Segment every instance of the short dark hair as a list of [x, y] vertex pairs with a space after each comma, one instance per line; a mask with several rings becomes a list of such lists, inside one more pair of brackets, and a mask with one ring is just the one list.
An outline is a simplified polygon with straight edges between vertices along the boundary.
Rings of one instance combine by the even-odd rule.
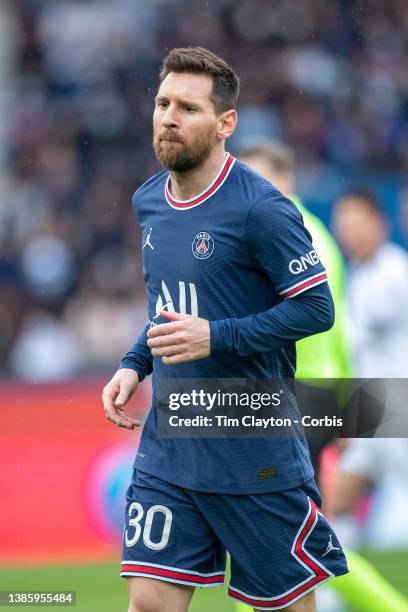
[[365, 187], [358, 186], [356, 187], [352, 187], [345, 191], [338, 197], [338, 202], [347, 199], [354, 199], [358, 201], [370, 212], [379, 216], [386, 217], [384, 209], [375, 194]]
[[220, 57], [205, 48], [199, 47], [190, 47], [186, 48], [175, 48], [171, 50], [165, 58], [160, 73], [160, 81], [161, 83], [170, 72], [198, 74], [204, 74], [213, 78], [213, 88], [211, 99], [214, 104], [216, 112], [221, 113], [232, 109], [236, 109], [237, 105], [240, 87], [240, 82], [238, 76], [229, 64]]
[[267, 142], [263, 141], [241, 148], [238, 152], [238, 158], [255, 156], [263, 158], [269, 165], [272, 170], [279, 174], [284, 173], [294, 172], [295, 168], [295, 157], [291, 148], [287, 145], [281, 142], [271, 140]]

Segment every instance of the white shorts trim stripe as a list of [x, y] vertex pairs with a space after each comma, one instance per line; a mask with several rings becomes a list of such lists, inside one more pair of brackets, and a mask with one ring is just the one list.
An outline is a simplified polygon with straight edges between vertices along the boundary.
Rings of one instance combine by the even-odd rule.
[[[331, 575], [318, 583], [318, 585], [314, 585], [307, 589], [306, 589], [300, 594], [292, 598], [289, 603], [285, 603], [282, 605], [274, 605], [271, 601], [271, 605], [265, 606], [256, 605], [256, 608], [260, 610], [278, 610], [286, 608], [293, 603], [314, 589], [318, 586], [320, 587], [323, 583], [331, 579]], [[243, 595], [253, 600], [257, 600], [268, 601], [270, 598], [257, 598], [242, 592], [235, 588], [234, 591]], [[231, 591], [231, 586], [229, 589], [228, 596], [233, 599], [242, 603], [246, 603], [241, 599], [235, 596]], [[249, 606], [252, 604], [245, 604]]]
[[122, 569], [120, 573], [121, 577], [132, 576], [140, 576], [147, 577], [168, 582], [172, 582], [196, 587], [207, 586], [218, 586], [224, 584], [224, 572], [203, 573], [190, 570], [184, 570], [169, 566], [132, 561], [122, 561]]
[[203, 588], [208, 587], [221, 586], [224, 584], [224, 580], [219, 581], [210, 583], [199, 583], [191, 581], [165, 577], [157, 575], [139, 572], [121, 572], [120, 576], [124, 577], [128, 576], [129, 577], [146, 577], [157, 580], [185, 585]]
[[149, 563], [136, 561], [132, 560], [122, 560], [121, 565], [136, 565], [149, 567], [167, 570], [177, 572], [205, 577], [218, 576], [218, 575], [224, 577], [226, 572], [220, 571], [221, 572], [203, 573], [195, 571], [182, 569], [172, 566], [166, 566], [158, 564]]

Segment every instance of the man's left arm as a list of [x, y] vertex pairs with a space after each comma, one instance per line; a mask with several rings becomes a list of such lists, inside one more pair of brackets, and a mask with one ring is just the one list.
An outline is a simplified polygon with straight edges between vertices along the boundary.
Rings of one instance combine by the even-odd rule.
[[264, 312], [242, 318], [232, 318], [215, 321], [208, 321], [201, 318], [164, 311], [160, 313], [162, 317], [168, 319], [169, 323], [158, 325], [148, 331], [148, 345], [151, 349], [153, 356], [161, 356], [164, 363], [170, 365], [206, 358], [211, 354], [233, 352], [243, 356], [253, 353], [266, 352], [280, 348], [307, 336], [328, 330], [334, 322], [334, 305], [326, 282], [291, 300], [287, 300]]
[[238, 319], [228, 319], [211, 323], [211, 352], [230, 351], [243, 355], [274, 350], [311, 335], [328, 330], [334, 324], [334, 305], [327, 282], [327, 274], [312, 244], [311, 237], [304, 225], [302, 217], [296, 206], [276, 190], [270, 189], [258, 201], [253, 204], [248, 214], [245, 230], [245, 243], [250, 253], [261, 269], [270, 279], [276, 291], [283, 301], [266, 311]]
[[208, 322], [203, 319], [175, 313], [160, 313], [172, 323], [156, 326], [148, 332], [148, 345], [152, 350], [153, 356], [162, 356], [165, 364], [175, 364], [207, 357], [213, 353], [234, 352], [240, 355], [270, 351], [287, 345], [302, 338], [330, 329], [334, 322], [334, 305], [327, 282], [327, 275], [312, 245], [310, 235], [304, 226], [302, 218], [295, 205], [276, 191], [271, 191], [254, 204], [247, 218], [244, 240], [249, 251], [264, 273], [268, 275], [282, 301], [266, 311], [241, 318], [231, 318]]
[[240, 355], [244, 356], [252, 353], [265, 352], [281, 348], [308, 336], [326, 331], [334, 324], [334, 306], [328, 284], [325, 283], [314, 287], [294, 298], [286, 300], [264, 312], [238, 319], [233, 318], [210, 322], [211, 340], [211, 353], [222, 352], [235, 352]]

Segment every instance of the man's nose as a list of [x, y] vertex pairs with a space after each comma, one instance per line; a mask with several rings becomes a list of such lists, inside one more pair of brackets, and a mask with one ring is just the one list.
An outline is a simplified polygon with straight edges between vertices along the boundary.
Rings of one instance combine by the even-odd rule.
[[162, 117], [162, 122], [163, 126], [168, 127], [177, 127], [178, 125], [178, 120], [177, 111], [174, 105], [170, 104], [166, 109]]

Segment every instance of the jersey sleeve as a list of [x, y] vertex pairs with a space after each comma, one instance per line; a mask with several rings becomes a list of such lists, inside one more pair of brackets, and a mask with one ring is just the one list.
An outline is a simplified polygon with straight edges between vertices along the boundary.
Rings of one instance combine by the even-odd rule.
[[278, 191], [273, 191], [254, 204], [247, 217], [245, 239], [248, 249], [262, 270], [269, 278], [282, 301], [268, 310], [239, 319], [233, 318], [210, 322], [211, 353], [224, 352], [235, 352], [243, 356], [259, 352], [268, 352], [282, 347], [308, 336], [326, 331], [332, 327], [334, 320], [334, 308], [325, 270], [313, 248], [309, 232], [305, 229], [301, 215], [293, 203], [286, 199]]
[[209, 322], [210, 330], [211, 353], [227, 352], [235, 352], [241, 356], [245, 356], [255, 353], [267, 352], [281, 348], [308, 336], [326, 331], [332, 327], [334, 320], [334, 311], [332, 299], [327, 283], [320, 286], [316, 286], [292, 300], [284, 300], [267, 311], [241, 318], [232, 318]]
[[135, 344], [128, 351], [121, 361], [119, 368], [129, 368], [135, 370], [139, 377], [140, 382], [153, 371], [153, 358], [150, 349], [147, 344], [147, 333], [149, 329], [149, 323], [143, 330]]
[[259, 265], [271, 280], [277, 292], [282, 299], [292, 298], [318, 285], [327, 281], [327, 274], [312, 243], [310, 234], [304, 225], [301, 214], [295, 205], [276, 190], [271, 190], [255, 203], [251, 208], [248, 214], [246, 226], [245, 237], [248, 248]]

